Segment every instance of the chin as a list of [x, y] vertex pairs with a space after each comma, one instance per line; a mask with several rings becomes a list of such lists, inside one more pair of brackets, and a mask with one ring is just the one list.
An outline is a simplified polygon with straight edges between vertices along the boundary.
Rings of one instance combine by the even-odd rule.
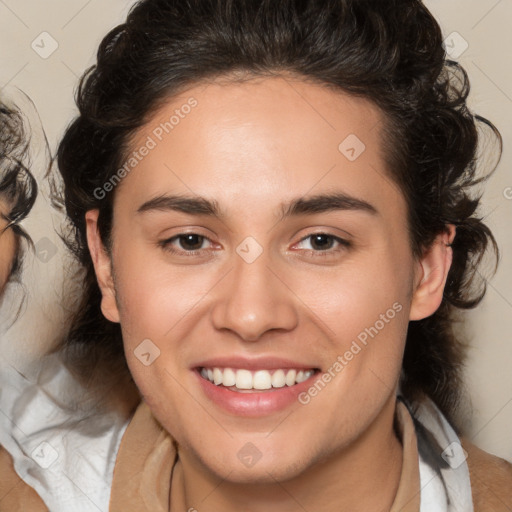
[[267, 446], [259, 452], [252, 443], [248, 442], [240, 448], [225, 449], [223, 453], [233, 453], [233, 456], [220, 458], [218, 452], [214, 454], [210, 452], [211, 457], [204, 453], [194, 453], [202, 466], [210, 473], [223, 480], [236, 484], [274, 484], [278, 481], [283, 482], [294, 479], [306, 470], [308, 466], [308, 462], [304, 460], [300, 461], [296, 450], [289, 450], [289, 457], [284, 457]]
[[220, 478], [234, 484], [250, 485], [259, 484], [263, 485], [274, 484], [277, 482], [285, 482], [296, 477], [303, 471], [294, 465], [292, 467], [288, 466], [260, 463], [251, 468], [241, 468], [237, 460], [234, 464], [220, 468], [208, 468], [211, 472], [215, 474]]

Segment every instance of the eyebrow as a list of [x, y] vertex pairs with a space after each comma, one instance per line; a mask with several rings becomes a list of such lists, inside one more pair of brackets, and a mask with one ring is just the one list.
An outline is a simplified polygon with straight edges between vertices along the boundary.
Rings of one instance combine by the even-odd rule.
[[[310, 215], [338, 210], [359, 211], [375, 215], [379, 214], [378, 210], [369, 202], [340, 192], [341, 193], [320, 194], [309, 197], [300, 197], [280, 205], [281, 219], [302, 215]], [[138, 208], [137, 213], [142, 213], [152, 211], [175, 211], [193, 215], [203, 215], [220, 217], [224, 216], [217, 202], [198, 196], [166, 195], [162, 195], [146, 201]]]

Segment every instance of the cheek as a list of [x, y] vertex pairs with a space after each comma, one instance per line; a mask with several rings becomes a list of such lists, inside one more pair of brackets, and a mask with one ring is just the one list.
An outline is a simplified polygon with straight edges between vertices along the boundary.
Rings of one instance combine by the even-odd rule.
[[120, 246], [114, 262], [116, 287], [116, 294], [122, 326], [126, 331], [130, 342], [136, 342], [135, 337], [162, 339], [173, 327], [193, 306], [197, 296], [205, 290], [204, 273], [187, 270], [183, 267], [167, 265], [164, 258], [160, 258], [153, 248], [149, 250], [143, 247], [138, 248], [133, 246], [124, 250]]
[[[379, 396], [394, 388], [401, 367], [408, 323], [412, 258], [407, 251], [398, 253], [388, 250], [375, 250], [355, 261], [347, 263], [346, 269], [320, 279], [300, 279], [295, 290], [300, 297], [307, 297], [307, 306], [316, 315], [310, 315], [323, 329], [329, 340], [329, 358], [326, 362], [335, 383], [331, 388], [332, 399], [358, 409], [358, 400], [379, 400]], [[358, 394], [348, 393], [354, 387], [358, 389]]]
[[174, 386], [173, 376], [180, 379], [187, 366], [187, 342], [193, 337], [194, 321], [199, 314], [207, 314], [201, 310], [201, 298], [205, 297], [215, 282], [212, 272], [196, 271], [177, 266], [172, 266], [144, 250], [131, 247], [124, 250], [120, 245], [114, 258], [116, 296], [127, 363], [138, 387], [149, 403], [158, 398], [160, 391], [168, 397], [182, 395], [177, 387], [176, 395], [162, 386]]
[[[306, 271], [294, 277], [293, 290], [325, 324], [335, 338], [345, 339], [356, 336], [361, 331], [375, 324], [383, 316], [393, 318], [400, 317], [400, 329], [405, 328], [402, 318], [408, 309], [410, 301], [411, 275], [412, 258], [405, 252], [400, 258], [388, 249], [376, 248], [346, 260], [340, 267], [328, 273], [324, 271], [314, 273]], [[400, 315], [396, 315], [396, 309], [400, 309]]]

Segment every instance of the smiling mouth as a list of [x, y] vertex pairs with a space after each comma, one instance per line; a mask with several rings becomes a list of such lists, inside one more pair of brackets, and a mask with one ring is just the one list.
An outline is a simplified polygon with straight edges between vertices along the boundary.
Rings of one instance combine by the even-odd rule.
[[246, 369], [239, 369], [214, 367], [210, 368], [202, 367], [197, 370], [202, 378], [218, 386], [222, 386], [234, 392], [247, 393], [259, 391], [270, 391], [281, 388], [292, 387], [307, 380], [320, 371], [318, 368], [306, 369], [289, 369], [259, 370], [253, 371]]

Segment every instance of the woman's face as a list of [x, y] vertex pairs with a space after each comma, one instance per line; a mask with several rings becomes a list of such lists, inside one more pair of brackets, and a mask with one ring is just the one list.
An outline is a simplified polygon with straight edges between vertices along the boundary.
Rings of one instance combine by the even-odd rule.
[[0, 199], [0, 295], [1, 295], [8, 281], [16, 255], [17, 245], [17, 239], [12, 229], [10, 228], [5, 229], [9, 222], [7, 219], [7, 215], [8, 209], [6, 204]]
[[[115, 193], [111, 279], [109, 258], [103, 253], [93, 256], [103, 293], [102, 309], [108, 318], [121, 323], [127, 362], [140, 390], [155, 416], [180, 444], [183, 459], [236, 482], [288, 479], [352, 444], [365, 432], [391, 431], [395, 391], [400, 371], [408, 321], [424, 312], [416, 295], [424, 269], [411, 253], [404, 196], [390, 178], [383, 159], [381, 112], [370, 102], [299, 81], [269, 78], [243, 83], [215, 83], [195, 87], [171, 101], [138, 133]], [[90, 248], [94, 254], [96, 211], [87, 213]]]

